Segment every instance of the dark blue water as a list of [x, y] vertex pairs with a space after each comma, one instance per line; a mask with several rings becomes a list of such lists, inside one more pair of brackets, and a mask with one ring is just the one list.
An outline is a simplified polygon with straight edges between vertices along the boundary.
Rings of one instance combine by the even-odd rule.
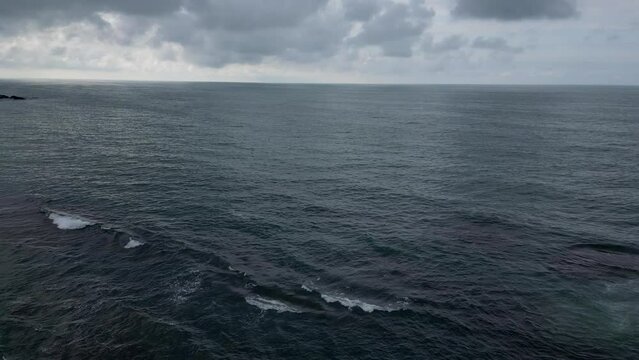
[[0, 353], [6, 359], [516, 359], [639, 359], [639, 87], [353, 86], [163, 83], [0, 82], [0, 92], [29, 97], [26, 101], [0, 101]]

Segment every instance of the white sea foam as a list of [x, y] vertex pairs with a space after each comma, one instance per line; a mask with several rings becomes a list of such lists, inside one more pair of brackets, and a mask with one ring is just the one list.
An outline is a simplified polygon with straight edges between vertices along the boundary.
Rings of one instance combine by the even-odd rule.
[[322, 293], [311, 281], [301, 285], [302, 289], [308, 292], [317, 292], [326, 303], [338, 303], [341, 305], [350, 309], [357, 307], [366, 312], [371, 313], [375, 311], [383, 311], [390, 312], [404, 309], [408, 304], [408, 300], [402, 301], [392, 305], [385, 305], [385, 306], [368, 303], [358, 299], [352, 299], [341, 294], [328, 294]]
[[187, 278], [174, 282], [171, 286], [174, 293], [172, 299], [177, 304], [181, 304], [187, 301], [191, 295], [195, 293], [199, 288], [201, 283], [201, 279], [199, 271], [195, 270], [191, 270]]
[[124, 247], [124, 248], [129, 249], [137, 247], [143, 245], [144, 243], [140, 241], [134, 239], [130, 237], [129, 240], [129, 241]]
[[73, 215], [55, 212], [51, 212], [48, 216], [52, 221], [59, 229], [66, 230], [74, 230], [81, 229], [87, 226], [94, 225], [94, 223], [86, 219]]
[[279, 313], [286, 312], [301, 313], [302, 311], [292, 306], [286, 304], [277, 300], [264, 298], [259, 296], [248, 296], [244, 300], [249, 304], [255, 306], [265, 311], [269, 310], [273, 310]]
[[228, 271], [229, 270], [233, 272], [235, 272], [244, 276], [248, 276], [249, 275], [245, 272], [243, 272], [241, 271], [236, 269], [229, 265], [228, 267]]
[[356, 299], [351, 299], [341, 295], [334, 295], [320, 294], [323, 300], [329, 303], [338, 303], [347, 308], [350, 309], [357, 307], [366, 312], [371, 313], [375, 311], [384, 311], [389, 312], [401, 310], [405, 307], [406, 303], [399, 303], [396, 305], [382, 306], [364, 302], [364, 301]]
[[354, 307], [360, 307], [363, 311], [368, 312], [372, 312], [376, 310], [384, 311], [385, 309], [383, 307], [376, 305], [367, 303], [360, 300], [347, 298], [347, 297], [321, 294], [322, 299], [329, 303], [334, 303], [336, 302], [350, 309]]

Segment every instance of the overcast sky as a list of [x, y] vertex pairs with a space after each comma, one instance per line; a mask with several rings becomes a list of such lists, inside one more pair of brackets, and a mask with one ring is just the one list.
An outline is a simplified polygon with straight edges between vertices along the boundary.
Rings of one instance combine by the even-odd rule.
[[0, 78], [77, 78], [102, 79], [292, 82], [404, 83], [490, 83], [639, 84], [639, 0], [111, 0], [0, 0]]

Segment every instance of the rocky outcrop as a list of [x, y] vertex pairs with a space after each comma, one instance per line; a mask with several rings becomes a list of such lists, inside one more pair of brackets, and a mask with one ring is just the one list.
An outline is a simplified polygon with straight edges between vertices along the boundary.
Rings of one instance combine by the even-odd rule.
[[25, 100], [25, 98], [24, 97], [14, 96], [15, 95], [9, 96], [0, 94], [0, 99], [18, 100]]

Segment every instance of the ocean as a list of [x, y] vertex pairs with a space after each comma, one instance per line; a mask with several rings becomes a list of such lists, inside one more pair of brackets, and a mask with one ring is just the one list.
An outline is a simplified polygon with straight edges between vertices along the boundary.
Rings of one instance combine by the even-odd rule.
[[0, 355], [6, 360], [49, 359], [639, 359], [639, 87], [541, 86], [435, 86], [29, 81], [0, 81], [0, 93], [28, 97], [25, 101], [0, 100]]

